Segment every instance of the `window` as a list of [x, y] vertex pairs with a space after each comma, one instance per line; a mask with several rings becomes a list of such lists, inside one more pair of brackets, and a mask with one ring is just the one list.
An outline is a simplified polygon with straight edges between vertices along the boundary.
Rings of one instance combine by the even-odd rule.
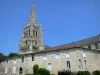
[[48, 63], [48, 68], [51, 72], [52, 66], [52, 64], [50, 63]]
[[14, 64], [16, 64], [16, 60], [14, 58], [13, 63]]
[[16, 66], [13, 66], [13, 73], [16, 73]]
[[8, 60], [7, 58], [7, 62], [8, 64]]
[[24, 56], [22, 56], [22, 62], [24, 62]]
[[30, 29], [29, 31], [29, 37], [30, 35]]
[[28, 32], [24, 32], [24, 36], [25, 38], [28, 37]]
[[67, 69], [70, 69], [71, 68], [70, 63], [70, 61], [67, 61]]
[[86, 57], [86, 54], [84, 49], [83, 52], [83, 57]]
[[5, 73], [7, 73], [7, 67], [5, 67]]
[[91, 46], [89, 44], [88, 48], [91, 49]]
[[59, 59], [60, 57], [60, 52], [58, 52], [60, 51], [56, 52], [56, 59]]
[[34, 61], [34, 55], [32, 55], [32, 61]]
[[27, 39], [26, 41], [26, 46], [27, 44]]
[[35, 30], [33, 30], [33, 36], [35, 36]]
[[37, 30], [36, 32], [36, 38], [37, 36]]
[[84, 60], [85, 66], [86, 69], [86, 59]]
[[43, 60], [47, 60], [47, 57], [46, 56], [48, 55], [44, 54], [43, 55]]
[[69, 58], [70, 54], [70, 51], [68, 49], [66, 52], [66, 58]]
[[37, 45], [37, 41], [35, 41], [35, 45]]
[[79, 61], [79, 69], [82, 69], [82, 62], [80, 58]]
[[98, 49], [98, 44], [95, 44], [96, 49]]

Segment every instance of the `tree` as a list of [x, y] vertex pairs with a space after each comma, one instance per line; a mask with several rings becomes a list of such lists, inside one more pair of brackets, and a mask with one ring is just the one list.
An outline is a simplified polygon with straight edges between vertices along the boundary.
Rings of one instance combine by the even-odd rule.
[[7, 56], [10, 57], [18, 56], [18, 53], [11, 53]]

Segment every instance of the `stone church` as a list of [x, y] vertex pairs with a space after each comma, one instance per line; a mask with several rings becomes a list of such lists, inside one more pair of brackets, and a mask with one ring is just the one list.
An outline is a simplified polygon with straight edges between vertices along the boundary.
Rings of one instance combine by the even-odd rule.
[[51, 73], [56, 74], [57, 74], [58, 71], [63, 70], [70, 70], [76, 72], [74, 71], [85, 70], [89, 70], [90, 72], [96, 70], [100, 70], [100, 39], [100, 35], [98, 35], [88, 38], [78, 41], [62, 45], [54, 47], [50, 47], [50, 46], [44, 44], [42, 36], [42, 25], [40, 25], [38, 26], [36, 18], [35, 10], [33, 5], [32, 7], [28, 23], [27, 24], [23, 29], [22, 34], [20, 41], [19, 48], [19, 56], [18, 56], [11, 58], [8, 59], [4, 61], [0, 62], [0, 74], [3, 75], [23, 75], [27, 73], [31, 73], [33, 72], [32, 67], [33, 69], [33, 65], [38, 64], [40, 68], [44, 68], [48, 69]]

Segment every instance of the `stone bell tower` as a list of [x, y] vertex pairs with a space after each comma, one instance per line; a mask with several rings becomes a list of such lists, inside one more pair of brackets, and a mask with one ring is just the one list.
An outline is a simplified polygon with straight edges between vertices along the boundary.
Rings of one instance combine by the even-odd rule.
[[38, 26], [37, 23], [35, 12], [34, 5], [32, 5], [32, 7], [30, 15], [29, 20], [27, 24], [23, 29], [22, 34], [20, 41], [20, 47], [19, 45], [20, 50], [19, 48], [19, 54], [35, 53], [36, 52], [40, 50], [44, 50], [44, 47], [42, 35], [42, 25]]

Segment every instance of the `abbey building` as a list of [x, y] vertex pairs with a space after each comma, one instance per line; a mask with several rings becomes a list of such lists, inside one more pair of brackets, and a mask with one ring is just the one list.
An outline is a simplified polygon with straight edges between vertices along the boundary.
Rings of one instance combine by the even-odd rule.
[[42, 30], [42, 25], [37, 25], [36, 15], [35, 13], [34, 6], [32, 6], [32, 7], [28, 23], [23, 29], [22, 35], [20, 40], [19, 49], [19, 56], [11, 58], [8, 59], [2, 62], [0, 62], [0, 74], [3, 75], [25, 75], [27, 73], [31, 73], [33, 72], [32, 67], [33, 69], [33, 65], [37, 64], [41, 67], [39, 68], [44, 68], [48, 69], [51, 73], [57, 74], [58, 71], [63, 70], [79, 71], [80, 70], [84, 71], [85, 70], [89, 70], [90, 72], [96, 70], [100, 70], [100, 39], [100, 35], [98, 35], [88, 38], [78, 41], [67, 44], [62, 45], [54, 47], [52, 47], [45, 45], [43, 41]]

